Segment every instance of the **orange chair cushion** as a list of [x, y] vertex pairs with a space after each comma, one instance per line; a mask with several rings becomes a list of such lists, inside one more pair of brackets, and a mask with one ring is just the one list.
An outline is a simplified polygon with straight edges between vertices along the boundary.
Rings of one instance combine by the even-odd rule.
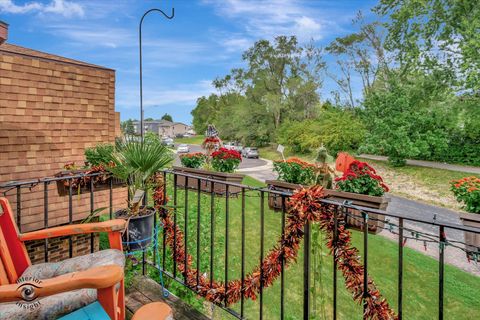
[[171, 308], [166, 304], [162, 302], [155, 302], [142, 306], [134, 315], [132, 320], [173, 320], [173, 313]]

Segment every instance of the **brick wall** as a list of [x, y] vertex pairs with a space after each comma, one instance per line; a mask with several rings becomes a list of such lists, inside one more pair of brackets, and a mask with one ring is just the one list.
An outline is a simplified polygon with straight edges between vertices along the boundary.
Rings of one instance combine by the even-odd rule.
[[[61, 170], [66, 162], [73, 161], [81, 165], [84, 160], [84, 149], [100, 143], [114, 142], [115, 136], [119, 134], [119, 114], [114, 111], [115, 71], [101, 67], [12, 45], [4, 43], [0, 47], [0, 183], [16, 180], [33, 179], [50, 176]], [[22, 189], [21, 198], [21, 232], [44, 228], [44, 185], [40, 184], [32, 189]], [[53, 226], [68, 222], [68, 197], [58, 197], [55, 182], [47, 186], [48, 194], [48, 225]], [[90, 212], [90, 194], [73, 196], [73, 215], [74, 221], [81, 219]], [[109, 191], [94, 192], [94, 201], [95, 207], [109, 206]], [[113, 190], [114, 209], [125, 206], [126, 192], [123, 188]], [[13, 209], [17, 209], [16, 191], [7, 194]]]

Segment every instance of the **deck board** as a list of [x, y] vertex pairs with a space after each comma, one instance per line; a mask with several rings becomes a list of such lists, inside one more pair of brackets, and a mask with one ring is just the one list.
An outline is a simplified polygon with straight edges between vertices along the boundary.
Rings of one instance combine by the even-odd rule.
[[142, 306], [151, 302], [161, 301], [167, 303], [173, 310], [175, 320], [208, 320], [209, 318], [189, 306], [179, 298], [171, 294], [167, 298], [163, 298], [161, 286], [152, 279], [143, 276], [139, 276], [134, 278], [130, 287], [126, 289], [126, 309], [127, 319], [130, 319], [134, 312]]

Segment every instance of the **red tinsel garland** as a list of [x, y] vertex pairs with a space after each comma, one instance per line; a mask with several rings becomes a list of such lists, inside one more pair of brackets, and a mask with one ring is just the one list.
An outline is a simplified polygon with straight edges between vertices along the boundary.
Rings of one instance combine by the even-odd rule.
[[[199, 275], [199, 282], [197, 287], [197, 270], [192, 268], [192, 257], [187, 254], [187, 263], [186, 284], [195, 290], [197, 294], [212, 302], [221, 303], [226, 301], [228, 305], [238, 302], [242, 296], [255, 300], [260, 290], [260, 285], [263, 275], [263, 288], [269, 287], [280, 276], [282, 259], [286, 268], [297, 259], [300, 243], [304, 235], [304, 227], [306, 222], [319, 223], [320, 228], [327, 233], [327, 246], [335, 257], [338, 268], [344, 276], [346, 288], [352, 293], [354, 301], [366, 304], [365, 316], [370, 319], [397, 319], [395, 312], [391, 309], [386, 300], [382, 298], [372, 279], [368, 278], [368, 286], [367, 297], [363, 300], [363, 284], [364, 268], [359, 258], [359, 253], [357, 249], [352, 247], [350, 231], [346, 230], [343, 225], [338, 227], [338, 236], [336, 245], [334, 247], [334, 214], [335, 206], [323, 204], [319, 201], [325, 197], [322, 186], [315, 186], [297, 191], [289, 200], [290, 209], [287, 218], [284, 235], [270, 251], [261, 264], [245, 277], [243, 289], [240, 280], [230, 281], [226, 284], [221, 282], [210, 282], [206, 275]], [[178, 270], [185, 275], [185, 251], [182, 231], [173, 223], [168, 210], [160, 210], [167, 243], [176, 255], [176, 261]], [[169, 200], [164, 198], [164, 184], [160, 183], [154, 193], [155, 207], [160, 208]], [[174, 240], [174, 234], [176, 234], [176, 247]]]

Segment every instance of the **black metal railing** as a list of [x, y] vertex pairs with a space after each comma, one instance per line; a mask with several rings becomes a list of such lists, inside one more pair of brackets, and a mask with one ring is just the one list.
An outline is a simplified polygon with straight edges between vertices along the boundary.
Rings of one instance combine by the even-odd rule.
[[[54, 226], [72, 224], [82, 220], [82, 217], [76, 221], [74, 219], [74, 214], [80, 214], [84, 217], [95, 211], [96, 208], [108, 208], [108, 219], [112, 219], [114, 214], [113, 199], [113, 191], [115, 187], [124, 185], [123, 183], [115, 180], [107, 173], [91, 173], [89, 174], [77, 174], [69, 176], [53, 177], [49, 177], [19, 181], [13, 181], [0, 184], [0, 194], [8, 198], [15, 209], [15, 214], [17, 226], [20, 232], [42, 229]], [[66, 222], [51, 224], [51, 199], [55, 196], [61, 199], [56, 199], [55, 203], [68, 201], [68, 216], [60, 217]], [[43, 215], [42, 219], [35, 219], [34, 221], [43, 221], [43, 225], [35, 224], [33, 228], [23, 222], [24, 214], [24, 210], [32, 211], [28, 215], [41, 216], [43, 210]], [[43, 198], [42, 205], [29, 206], [25, 207], [24, 202], [27, 195], [32, 201], [32, 197], [37, 196]], [[104, 191], [108, 190], [108, 198], [105, 202], [99, 203], [95, 201], [95, 193], [98, 191]], [[49, 242], [47, 238], [44, 242], [44, 258], [45, 262], [50, 262], [48, 246]], [[68, 189], [67, 196], [56, 194], [60, 187], [53, 188], [53, 184], [58, 184]], [[88, 197], [88, 203], [81, 204], [83, 208], [89, 208], [82, 211], [84, 212], [78, 212], [78, 206], [74, 203], [80, 201], [80, 197], [84, 200]], [[104, 176], [102, 188], [99, 188], [94, 182], [94, 178]], [[68, 237], [69, 245], [69, 256], [73, 257], [73, 247], [72, 236]], [[94, 234], [90, 235], [90, 251], [94, 253]], [[81, 186], [75, 183], [80, 180], [86, 181], [84, 189], [80, 195], [80, 190]]]
[[[216, 238], [215, 233], [219, 231], [215, 223], [215, 215], [224, 215], [225, 228], [223, 234], [225, 238], [224, 247], [223, 280], [226, 292], [231, 270], [229, 263], [233, 258], [240, 258], [240, 281], [243, 289], [246, 274], [245, 235], [246, 227], [245, 223], [246, 197], [254, 197], [258, 200], [259, 229], [259, 264], [263, 261], [265, 254], [266, 228], [275, 228], [276, 226], [265, 226], [265, 215], [270, 214], [281, 216], [281, 235], [285, 235], [285, 224], [287, 212], [287, 200], [292, 194], [265, 188], [258, 188], [175, 171], [164, 171], [169, 193], [173, 194], [173, 207], [174, 223], [179, 226], [178, 215], [183, 207], [184, 221], [188, 221], [189, 198], [194, 197], [197, 201], [197, 218], [195, 224], [183, 223], [184, 243], [185, 250], [196, 259], [196, 267], [200, 266], [201, 252], [200, 236], [201, 232], [200, 214], [210, 214], [210, 254], [208, 267], [210, 283], [215, 279], [215, 254]], [[374, 237], [366, 226], [378, 219], [374, 215], [386, 217], [385, 226], [377, 226], [398, 236], [397, 287], [396, 311], [400, 319], [403, 319], [404, 291], [404, 253], [405, 239], [413, 239], [419, 241], [435, 242], [439, 244], [438, 265], [438, 319], [444, 319], [445, 291], [445, 249], [448, 245], [463, 251], [468, 255], [477, 255], [480, 259], [480, 248], [466, 245], [462, 240], [448, 240], [445, 235], [445, 229], [480, 234], [480, 229], [451, 223], [410, 217], [381, 210], [354, 205], [348, 202], [342, 203], [324, 198], [323, 204], [335, 206], [334, 223], [334, 243], [338, 236], [338, 226], [346, 224], [347, 218], [357, 220], [362, 225], [363, 265], [367, 276], [370, 268], [369, 257], [369, 238]], [[303, 264], [303, 319], [310, 319], [311, 315], [311, 238], [311, 224], [307, 223], [304, 230], [303, 261], [299, 262]], [[185, 274], [179, 276], [176, 269], [175, 248], [169, 258], [164, 240], [163, 245], [163, 273], [172, 279], [195, 292], [198, 288], [186, 284]], [[331, 318], [336, 319], [338, 315], [338, 278], [337, 261], [333, 257], [332, 310]], [[239, 305], [229, 306], [226, 301], [216, 305], [238, 319], [246, 318], [245, 299], [242, 294]], [[279, 319], [285, 319], [285, 286], [286, 280], [283, 262], [280, 276]], [[264, 319], [264, 302], [265, 290], [263, 284], [263, 274], [261, 274], [260, 289], [258, 300], [258, 319]], [[266, 210], [266, 200], [273, 195], [281, 198], [281, 211]], [[240, 215], [240, 233], [231, 233], [229, 221], [234, 214]], [[232, 253], [229, 245], [232, 236], [240, 238], [240, 252]], [[422, 224], [427, 225], [431, 228], [437, 228], [436, 234], [414, 227]], [[367, 298], [368, 278], [363, 278], [363, 298]], [[210, 196], [209, 208], [201, 207], [201, 198]], [[188, 242], [196, 240], [196, 252], [188, 251]], [[196, 227], [197, 236], [195, 240], [189, 238], [189, 230]], [[233, 213], [231, 208], [233, 200], [240, 204], [240, 209]], [[172, 258], [173, 269], [170, 273], [165, 265]], [[222, 210], [215, 210], [215, 201], [223, 203]], [[224, 192], [219, 192], [217, 185], [225, 185]], [[197, 184], [196, 188], [190, 185], [188, 181], [193, 179]], [[200, 188], [201, 185], [210, 185], [208, 189]], [[197, 286], [199, 274], [204, 270], [197, 270]], [[178, 193], [182, 190], [183, 204]], [[404, 233], [415, 233], [415, 236], [408, 236]], [[181, 186], [178, 185], [178, 179], [182, 180]], [[237, 192], [230, 192], [234, 187]], [[260, 268], [260, 274], [264, 269]]]
[[[142, 254], [142, 274], [147, 274], [147, 267], [156, 267], [171, 280], [195, 292], [199, 289], [201, 274], [206, 274], [211, 284], [219, 278], [227, 286], [234, 273], [239, 274], [241, 286], [244, 289], [247, 266], [261, 264], [265, 256], [266, 241], [270, 242], [271, 234], [277, 234], [284, 238], [288, 206], [287, 200], [292, 194], [261, 187], [254, 187], [237, 183], [227, 182], [181, 172], [166, 170], [162, 173], [167, 186], [164, 190], [164, 197], [169, 196], [174, 224], [183, 231], [183, 243], [185, 250], [185, 258], [184, 265], [188, 267], [187, 254], [191, 255], [198, 271], [196, 275], [196, 285], [187, 285], [186, 280], [187, 270], [181, 273], [177, 272], [176, 251], [178, 238], [176, 232], [173, 236], [174, 247], [170, 249], [167, 244], [167, 236], [164, 232], [160, 233], [160, 248], [154, 254], [153, 263], [145, 253]], [[355, 219], [362, 224], [363, 263], [365, 274], [369, 274], [369, 241], [371, 237], [377, 237], [368, 232], [369, 221], [376, 221], [375, 215], [386, 217], [385, 226], [379, 227], [396, 235], [398, 242], [396, 303], [395, 310], [401, 320], [404, 316], [403, 308], [406, 299], [404, 285], [405, 270], [404, 265], [405, 254], [404, 247], [406, 239], [410, 239], [439, 244], [438, 265], [438, 319], [444, 319], [445, 293], [445, 249], [447, 245], [465, 252], [469, 257], [480, 258], [480, 248], [465, 244], [462, 239], [448, 239], [446, 232], [454, 231], [461, 234], [468, 232], [480, 235], [480, 229], [435, 220], [431, 221], [427, 220], [354, 205], [347, 202], [343, 203], [323, 198], [323, 204], [335, 206], [334, 215], [334, 246], [338, 238], [338, 227], [346, 223], [347, 218]], [[49, 227], [49, 204], [50, 194], [54, 189], [48, 186], [59, 181], [71, 181], [88, 176], [82, 174], [74, 176], [46, 178], [0, 184], [0, 192], [13, 199], [15, 203], [17, 224], [22, 229], [23, 203], [25, 192], [36, 192], [43, 195], [43, 220], [44, 228]], [[298, 262], [303, 267], [302, 302], [303, 315], [297, 318], [310, 319], [312, 298], [311, 235], [311, 223], [306, 223], [304, 229], [303, 256]], [[251, 311], [246, 312], [247, 304], [242, 294], [239, 304], [229, 306], [226, 300], [215, 304], [237, 319], [253, 318]], [[336, 319], [339, 313], [339, 294], [337, 261], [332, 257], [332, 303], [331, 318]], [[287, 278], [285, 274], [284, 257], [282, 257], [279, 285], [278, 303], [279, 307], [278, 317], [283, 320], [286, 316], [285, 303]], [[265, 294], [263, 269], [260, 268], [260, 287], [258, 303], [258, 319], [265, 319]], [[72, 187], [72, 183], [68, 183], [68, 224], [73, 224], [75, 191]], [[108, 198], [109, 218], [113, 218], [113, 179], [108, 181]], [[95, 195], [96, 187], [90, 178], [89, 192], [90, 212], [95, 210]], [[281, 209], [276, 211], [267, 208], [267, 202], [274, 196], [281, 199]], [[247, 232], [258, 234], [259, 243], [253, 244], [247, 236]], [[363, 297], [367, 297], [368, 279], [364, 276]], [[266, 218], [276, 217], [278, 224], [266, 224]], [[436, 233], [417, 228], [418, 224], [428, 226], [429, 230], [436, 229]], [[45, 261], [49, 261], [48, 252], [48, 241], [45, 241]], [[247, 219], [247, 212], [249, 217], [255, 217], [257, 225], [247, 227], [253, 223]], [[161, 267], [156, 264], [156, 254], [162, 258]], [[160, 226], [160, 219], [155, 216], [155, 227]], [[70, 257], [72, 255], [72, 241], [70, 237], [69, 242]], [[239, 243], [235, 248], [240, 250], [232, 250], [232, 242]], [[91, 251], [93, 252], [93, 238], [91, 238]], [[225, 226], [219, 225], [220, 220]], [[258, 257], [252, 257], [258, 253]]]

